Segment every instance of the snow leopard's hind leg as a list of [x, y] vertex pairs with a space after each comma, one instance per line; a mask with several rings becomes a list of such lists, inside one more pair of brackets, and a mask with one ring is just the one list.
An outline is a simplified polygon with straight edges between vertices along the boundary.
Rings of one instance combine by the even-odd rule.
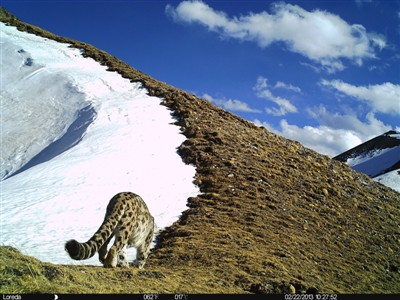
[[107, 248], [109, 243], [114, 236], [114, 231], [111, 235], [105, 242], [101, 247], [98, 252], [99, 256], [99, 259], [100, 261], [104, 266], [108, 251], [108, 249]]
[[[147, 236], [145, 240], [137, 249], [137, 253], [135, 263], [136, 267], [140, 268], [141, 269], [143, 268], [149, 255], [151, 243], [153, 239], [154, 229], [154, 225], [153, 225]], [[154, 218], [153, 221], [154, 223]]]

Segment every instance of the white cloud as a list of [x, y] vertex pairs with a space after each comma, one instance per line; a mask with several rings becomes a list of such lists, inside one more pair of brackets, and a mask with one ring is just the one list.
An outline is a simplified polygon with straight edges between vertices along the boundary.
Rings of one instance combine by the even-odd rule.
[[376, 33], [368, 33], [362, 25], [356, 24], [349, 24], [337, 15], [322, 10], [307, 11], [299, 6], [278, 2], [271, 5], [272, 15], [265, 11], [258, 13], [251, 13], [237, 17], [229, 18], [225, 12], [216, 11], [206, 4], [200, 1], [183, 1], [175, 8], [170, 5], [166, 5], [166, 14], [172, 17], [176, 22], [193, 23], [198, 23], [219, 34], [224, 37], [229, 37], [247, 41], [256, 41], [260, 47], [266, 47], [275, 42], [283, 42], [290, 51], [298, 53], [318, 63], [329, 72], [332, 73], [345, 69], [340, 59], [345, 58], [352, 60], [356, 65], [361, 65], [364, 59], [376, 58], [374, 46], [380, 49], [386, 47], [386, 40], [384, 36]]
[[382, 49], [386, 47], [386, 41], [384, 37], [383, 39], [383, 35], [374, 32], [370, 32], [367, 34], [370, 41], [382, 50]]
[[[318, 61], [319, 65], [311, 64], [303, 62], [299, 63], [304, 66], [309, 67], [315, 71], [315, 72], [319, 73], [323, 71], [329, 74], [333, 74], [337, 72], [338, 71], [342, 71], [346, 68], [340, 60], [324, 59], [322, 59]], [[359, 61], [355, 60], [354, 62], [356, 63]]]
[[332, 87], [341, 92], [347, 95], [355, 98], [361, 100], [367, 101], [374, 111], [391, 114], [400, 114], [400, 85], [396, 85], [389, 82], [384, 83], [379, 85], [359, 86], [355, 86], [344, 82], [339, 80], [331, 80], [333, 81], [322, 80], [321, 84], [325, 86]]
[[261, 111], [259, 110], [250, 108], [247, 103], [241, 101], [234, 99], [236, 100], [222, 98], [216, 99], [211, 96], [208, 94], [202, 94], [204, 99], [214, 103], [215, 104], [224, 108], [225, 109], [232, 111], [241, 111], [246, 112], [261, 113]]
[[306, 67], [308, 67], [314, 70], [314, 72], [319, 73], [324, 69], [322, 67], [318, 67], [312, 64], [311, 64], [304, 62], [300, 62], [300, 64]]
[[267, 83], [268, 79], [262, 76], [260, 76], [257, 78], [257, 82], [255, 87], [253, 88], [256, 90], [261, 90], [266, 89], [268, 85]]
[[287, 114], [288, 112], [293, 113], [297, 112], [297, 108], [293, 105], [291, 104], [289, 100], [278, 97], [276, 97], [272, 100], [279, 106], [279, 109], [275, 108], [266, 108], [266, 112], [275, 116], [281, 116]]
[[333, 129], [326, 126], [317, 126], [319, 127], [305, 126], [302, 128], [295, 125], [291, 125], [284, 119], [280, 121], [280, 129], [276, 129], [266, 122], [261, 122], [257, 119], [254, 120], [255, 125], [265, 127], [270, 131], [286, 138], [298, 141], [303, 145], [320, 153], [333, 157], [361, 143], [361, 139], [349, 131], [338, 129]]
[[[253, 88], [256, 92], [257, 97], [264, 98], [273, 102], [279, 106], [279, 108], [266, 108], [266, 112], [275, 116], [280, 116], [285, 115], [288, 113], [297, 113], [297, 108], [292, 104], [291, 104], [289, 100], [273, 95], [271, 91], [268, 89], [268, 85], [267, 83], [268, 79], [261, 76], [259, 76], [256, 84], [254, 88]], [[281, 81], [279, 85], [285, 85]]]
[[365, 117], [366, 122], [361, 122], [353, 112], [349, 112], [344, 115], [337, 113], [331, 113], [326, 110], [326, 108], [321, 105], [319, 108], [309, 109], [307, 111], [311, 117], [318, 121], [320, 125], [328, 127], [334, 129], [341, 129], [353, 132], [363, 140], [366, 140], [383, 133], [392, 129], [391, 126], [386, 125], [381, 121], [376, 118], [374, 113], [372, 112], [367, 113]]
[[365, 123], [361, 121], [353, 114], [346, 115], [334, 114], [328, 112], [325, 108], [321, 106], [317, 109], [309, 109], [309, 115], [319, 122], [319, 126], [308, 126], [300, 127], [296, 125], [291, 125], [284, 118], [280, 122], [280, 128], [275, 128], [266, 122], [260, 122], [257, 118], [253, 122], [258, 126], [263, 126], [272, 132], [293, 140], [297, 140], [306, 147], [310, 148], [320, 153], [333, 157], [346, 151], [374, 137], [390, 130], [392, 130], [391, 126], [384, 125], [380, 120], [376, 119], [373, 113], [367, 114]]
[[286, 84], [280, 81], [278, 81], [274, 87], [274, 89], [279, 88], [281, 88], [294, 91], [295, 92], [301, 93], [301, 89], [298, 87], [294, 86], [290, 84]]

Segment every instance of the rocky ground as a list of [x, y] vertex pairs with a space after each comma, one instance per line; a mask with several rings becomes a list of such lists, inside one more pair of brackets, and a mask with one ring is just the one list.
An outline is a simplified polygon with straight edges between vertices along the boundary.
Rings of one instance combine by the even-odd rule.
[[188, 207], [179, 220], [160, 234], [158, 245], [152, 252], [144, 270], [128, 269], [105, 269], [101, 267], [58, 265], [47, 264], [26, 256], [9, 247], [0, 247], [0, 289], [2, 293], [186, 293], [400, 293], [400, 194], [341, 163], [304, 147], [299, 143], [274, 134], [191, 94], [158, 81], [136, 70], [114, 57], [87, 44], [56, 36], [32, 25], [25, 24], [2, 9], [0, 20], [21, 30], [66, 43], [84, 50], [84, 55], [91, 57], [134, 82], [140, 81], [152, 95], [164, 98], [163, 104], [172, 110], [183, 133], [187, 138], [178, 151], [186, 163], [195, 165], [197, 169], [195, 182], [204, 194], [188, 199]]

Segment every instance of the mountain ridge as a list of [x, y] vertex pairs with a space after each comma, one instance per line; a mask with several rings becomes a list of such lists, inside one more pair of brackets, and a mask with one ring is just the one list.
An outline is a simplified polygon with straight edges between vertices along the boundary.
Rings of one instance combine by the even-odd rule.
[[400, 132], [392, 130], [384, 133], [363, 143], [352, 148], [332, 158], [342, 162], [346, 162], [348, 158], [352, 158], [352, 155], [355, 153], [367, 152], [372, 150], [379, 149], [390, 148], [395, 147], [400, 145], [400, 140], [398, 139], [391, 138], [391, 135], [396, 134], [400, 134]]
[[[283, 138], [191, 94], [154, 79], [110, 55], [88, 44], [56, 36], [35, 26], [27, 24], [1, 11], [0, 21], [24, 31], [61, 42], [83, 50], [82, 56], [90, 57], [133, 82], [141, 82], [151, 96], [163, 98], [163, 104], [169, 108], [177, 119], [176, 124], [187, 138], [177, 151], [186, 163], [195, 165], [197, 169], [195, 181], [203, 194], [188, 199], [188, 208], [176, 222], [159, 234], [157, 247], [152, 251], [144, 271], [124, 270], [110, 270], [99, 268], [62, 266], [32, 262], [36, 267], [35, 271], [48, 285], [33, 291], [40, 292], [72, 292], [79, 287], [81, 292], [92, 292], [84, 279], [77, 276], [81, 271], [99, 274], [100, 284], [114, 272], [121, 283], [114, 292], [205, 293], [312, 293], [400, 293], [400, 194], [341, 163], [304, 147], [300, 143]], [[6, 270], [10, 278], [1, 282], [0, 290], [10, 290], [13, 282], [18, 282], [21, 272], [26, 278], [35, 277], [21, 270], [17, 262], [26, 258], [20, 256], [12, 249], [0, 247], [3, 256], [10, 260], [0, 264], [0, 270]], [[23, 284], [24, 292], [32, 292], [32, 287]], [[147, 277], [144, 286], [139, 279]], [[76, 282], [83, 282], [76, 288]]]
[[369, 140], [333, 158], [334, 159], [346, 163], [351, 166], [354, 170], [362, 172], [366, 174], [375, 180], [383, 183], [389, 187], [395, 189], [396, 191], [400, 191], [400, 177], [398, 171], [400, 168], [400, 132], [392, 130], [387, 132]]

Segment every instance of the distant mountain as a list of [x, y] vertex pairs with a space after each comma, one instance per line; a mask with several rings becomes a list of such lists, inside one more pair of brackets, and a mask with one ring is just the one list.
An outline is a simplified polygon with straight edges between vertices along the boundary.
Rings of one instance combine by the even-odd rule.
[[334, 159], [345, 163], [352, 167], [355, 170], [366, 174], [375, 180], [384, 184], [400, 192], [400, 132], [396, 131], [389, 131], [385, 133], [359, 145], [333, 158]]

